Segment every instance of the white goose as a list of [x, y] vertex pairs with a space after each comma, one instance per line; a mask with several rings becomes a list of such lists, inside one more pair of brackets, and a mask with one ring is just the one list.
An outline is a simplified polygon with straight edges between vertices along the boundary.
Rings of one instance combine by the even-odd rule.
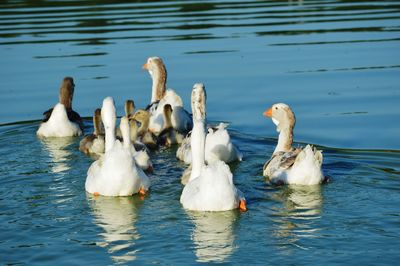
[[149, 130], [157, 135], [162, 131], [164, 125], [163, 112], [165, 104], [170, 104], [172, 108], [171, 122], [174, 129], [180, 133], [185, 134], [191, 130], [192, 126], [192, 120], [190, 115], [183, 107], [183, 102], [180, 96], [174, 91], [170, 89], [166, 90], [167, 72], [164, 64], [161, 58], [157, 57], [150, 57], [143, 66], [149, 73], [152, 79], [152, 96], [150, 105], [146, 108], [150, 113]]
[[[211, 163], [220, 160], [226, 163], [230, 163], [236, 161], [242, 161], [243, 157], [242, 153], [238, 149], [232, 142], [229, 134], [226, 128], [227, 124], [221, 122], [218, 126], [214, 127], [209, 127], [208, 132], [206, 136], [205, 151], [205, 159], [207, 163]], [[183, 140], [181, 146], [177, 150], [176, 157], [180, 160], [187, 164], [191, 164], [192, 160], [191, 154], [191, 134], [189, 133]]]
[[[142, 169], [136, 166], [130, 147], [130, 141], [123, 144], [115, 138], [116, 113], [113, 99], [108, 97], [103, 100], [103, 104], [101, 114], [105, 129], [105, 154], [98, 160], [92, 163], [88, 171], [85, 186], [86, 191], [94, 195], [113, 196], [130, 196], [137, 193], [145, 194], [150, 185], [150, 181]], [[129, 140], [129, 122], [127, 118], [123, 116], [120, 127], [122, 135]]]
[[101, 113], [101, 109], [99, 108], [97, 109], [96, 109], [93, 116], [93, 120], [94, 132], [91, 134], [87, 135], [80, 141], [79, 150], [84, 153], [87, 154], [97, 154], [99, 155], [104, 153], [105, 145], [104, 133], [102, 129]]
[[217, 161], [211, 164], [206, 165], [204, 160], [205, 152], [205, 121], [206, 115], [205, 108], [206, 94], [203, 84], [195, 84], [193, 88], [192, 95], [193, 128], [191, 142], [193, 158], [191, 175], [187, 184], [184, 188], [181, 195], [180, 201], [185, 209], [197, 211], [225, 211], [239, 208], [246, 211], [246, 202], [241, 192], [237, 189], [233, 183], [233, 178], [228, 165], [221, 161]]
[[274, 105], [263, 113], [266, 116], [272, 118], [273, 123], [277, 126], [277, 130], [279, 133], [278, 143], [270, 160], [266, 162], [263, 168], [263, 175], [269, 178], [272, 183], [283, 184], [310, 185], [314, 185], [319, 184], [324, 181], [324, 176], [321, 169], [323, 159], [322, 152], [309, 144], [304, 148], [292, 148], [293, 138], [293, 129], [295, 125], [295, 115], [287, 104], [279, 103]]
[[[130, 135], [129, 139], [124, 139], [120, 128], [117, 128], [116, 133], [116, 138], [122, 141], [129, 141], [132, 143], [132, 147], [130, 149], [137, 164], [141, 169], [149, 172], [153, 172], [153, 166], [145, 145], [137, 140], [138, 129], [135, 121], [129, 121]], [[133, 100], [127, 100], [124, 107], [125, 109], [125, 114], [128, 119], [133, 115], [135, 106]], [[104, 153], [104, 145], [103, 149], [100, 154]]]
[[83, 123], [81, 118], [78, 113], [72, 110], [72, 104], [74, 89], [74, 83], [72, 77], [65, 77], [62, 83], [59, 94], [59, 102], [52, 108], [42, 114], [45, 116], [37, 131], [37, 135], [41, 137], [63, 137], [78, 136], [82, 135], [83, 131]]

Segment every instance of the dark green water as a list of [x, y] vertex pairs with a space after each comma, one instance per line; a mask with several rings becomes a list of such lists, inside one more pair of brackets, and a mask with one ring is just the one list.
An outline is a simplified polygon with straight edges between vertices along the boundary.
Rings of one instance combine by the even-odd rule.
[[[169, 1], [111, 1], [107, 4], [97, 1], [1, 1], [0, 6], [0, 107], [0, 264], [35, 264], [40, 265], [97, 263], [101, 265], [114, 263], [141, 264], [159, 263], [164, 264], [215, 262], [246, 264], [320, 265], [324, 264], [396, 264], [400, 257], [400, 140], [400, 3], [396, 1]], [[199, 213], [186, 212], [179, 203], [181, 190], [180, 179], [184, 166], [175, 159], [175, 149], [165, 149], [152, 154], [155, 167], [150, 195], [145, 198], [94, 198], [84, 192], [85, 173], [93, 160], [78, 152], [79, 138], [56, 140], [39, 140], [35, 135], [42, 112], [55, 104], [61, 79], [70, 74], [75, 80], [74, 108], [83, 116], [90, 116], [106, 96], [114, 96], [120, 115], [125, 98], [133, 98], [139, 107], [147, 106], [151, 95], [149, 74], [140, 69], [147, 57], [154, 55], [162, 56], [168, 69], [168, 86], [179, 92], [188, 108], [192, 85], [196, 82], [204, 82], [208, 93], [207, 114], [210, 121], [229, 121], [234, 141], [244, 154], [244, 161], [232, 167], [236, 185], [244, 192], [248, 201], [249, 212]], [[330, 184], [308, 188], [270, 186], [262, 176], [262, 167], [277, 143], [274, 125], [262, 116], [262, 112], [274, 102], [285, 102], [291, 105], [297, 116], [295, 141], [319, 145], [324, 151], [324, 172], [333, 178]], [[87, 131], [92, 130], [89, 118], [86, 122]]]

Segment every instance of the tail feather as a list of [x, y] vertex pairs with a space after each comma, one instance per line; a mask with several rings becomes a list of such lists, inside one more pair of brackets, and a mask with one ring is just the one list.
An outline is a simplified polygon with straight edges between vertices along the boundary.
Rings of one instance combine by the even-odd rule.
[[303, 184], [307, 184], [307, 185], [320, 183], [323, 176], [321, 166], [323, 157], [321, 152], [310, 145], [307, 145], [299, 154], [296, 159], [293, 165], [291, 170], [290, 177], [292, 183]]

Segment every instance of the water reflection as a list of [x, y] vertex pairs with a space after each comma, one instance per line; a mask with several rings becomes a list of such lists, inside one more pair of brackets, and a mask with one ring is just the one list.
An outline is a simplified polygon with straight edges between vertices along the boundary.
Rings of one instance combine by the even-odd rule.
[[275, 224], [274, 235], [278, 241], [278, 246], [290, 254], [294, 250], [290, 247], [295, 246], [302, 249], [308, 249], [303, 240], [320, 236], [319, 235], [320, 226], [316, 222], [321, 218], [320, 214], [323, 202], [321, 191], [321, 186], [297, 186], [291, 185], [280, 190], [272, 197], [276, 200], [282, 202], [282, 207], [275, 210], [276, 217], [274, 220]]
[[232, 254], [235, 248], [234, 245], [234, 223], [238, 215], [237, 211], [228, 211], [224, 212], [188, 212], [189, 215], [195, 226], [192, 236], [192, 239], [194, 243], [197, 261], [202, 262], [222, 262]]
[[40, 140], [43, 145], [45, 150], [49, 153], [52, 163], [50, 163], [50, 169], [52, 173], [58, 173], [67, 171], [72, 167], [69, 163], [69, 158], [72, 154], [72, 151], [67, 148], [75, 142], [75, 138], [69, 137], [63, 138], [41, 138]]
[[115, 263], [125, 263], [136, 259], [136, 254], [137, 250], [131, 248], [140, 237], [140, 236], [135, 226], [139, 209], [142, 201], [136, 197], [105, 197], [99, 196], [97, 197], [87, 194], [94, 216], [95, 216], [94, 223], [105, 230], [100, 235], [104, 240], [96, 244], [107, 249]]

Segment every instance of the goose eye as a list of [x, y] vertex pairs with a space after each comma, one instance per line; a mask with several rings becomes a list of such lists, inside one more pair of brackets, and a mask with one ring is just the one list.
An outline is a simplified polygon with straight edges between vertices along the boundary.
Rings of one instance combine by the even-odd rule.
[[275, 107], [276, 111], [278, 108], [279, 107]]

